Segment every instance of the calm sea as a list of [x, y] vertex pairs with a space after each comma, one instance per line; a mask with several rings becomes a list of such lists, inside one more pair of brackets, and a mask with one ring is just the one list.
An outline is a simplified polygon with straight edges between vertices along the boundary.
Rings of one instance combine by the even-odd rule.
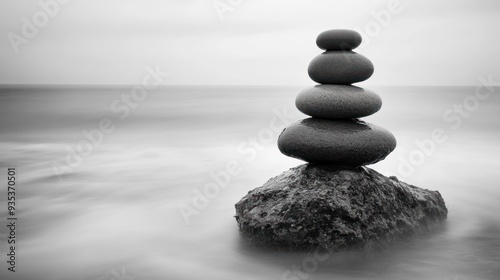
[[[368, 254], [357, 252], [332, 253], [319, 259], [312, 253], [284, 253], [255, 250], [240, 241], [233, 205], [250, 190], [301, 162], [280, 154], [276, 145], [277, 137], [286, 124], [306, 117], [294, 107], [294, 100], [301, 87], [161, 87], [135, 99], [131, 94], [132, 87], [4, 87], [0, 91], [0, 180], [2, 187], [0, 194], [0, 279], [52, 279], [322, 279], [499, 279], [500, 268], [500, 88], [480, 88], [476, 97], [476, 87], [373, 87], [384, 101], [381, 111], [365, 120], [390, 130], [399, 141], [396, 150], [383, 161], [370, 167], [382, 173], [421, 187], [440, 191], [450, 212], [445, 229], [425, 237], [397, 243], [385, 250]], [[16, 167], [16, 273], [8, 272], [7, 171], [9, 167]], [[239, 167], [238, 174], [229, 176], [229, 183], [221, 182], [228, 163]]]

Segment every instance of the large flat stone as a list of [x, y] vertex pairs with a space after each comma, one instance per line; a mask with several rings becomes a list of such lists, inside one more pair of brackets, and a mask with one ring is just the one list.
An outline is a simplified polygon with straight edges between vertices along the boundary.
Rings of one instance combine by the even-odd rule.
[[393, 151], [396, 146], [396, 140], [390, 132], [380, 127], [355, 119], [328, 119], [308, 118], [293, 124], [285, 128], [278, 139], [278, 148], [285, 155], [306, 161], [312, 163], [317, 163], [333, 165], [345, 167], [355, 167], [365, 165], [372, 164], [384, 159], [387, 155]]

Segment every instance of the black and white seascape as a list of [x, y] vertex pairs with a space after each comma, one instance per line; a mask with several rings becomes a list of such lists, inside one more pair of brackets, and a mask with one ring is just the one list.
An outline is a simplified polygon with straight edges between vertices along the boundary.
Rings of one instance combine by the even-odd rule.
[[412, 1], [408, 0], [334, 1], [277, 0], [235, 1], [217, 0], [165, 1], [30, 0], [0, 2], [0, 133], [0, 280], [130, 279], [373, 279], [490, 280], [500, 276], [500, 172], [500, 41], [496, 37], [500, 19], [500, 4], [493, 0], [469, 1]]

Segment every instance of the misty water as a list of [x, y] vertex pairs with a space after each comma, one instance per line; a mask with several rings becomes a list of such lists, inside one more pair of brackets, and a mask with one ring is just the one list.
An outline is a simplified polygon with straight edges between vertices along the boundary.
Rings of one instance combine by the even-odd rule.
[[[277, 137], [286, 124], [307, 117], [294, 108], [294, 100], [301, 87], [163, 87], [150, 92], [145, 100], [126, 105], [120, 97], [130, 95], [132, 87], [42, 87], [3, 87], [0, 91], [0, 158], [1, 166], [0, 219], [1, 279], [290, 279], [498, 279], [500, 270], [500, 88], [481, 88], [482, 99], [475, 98], [476, 87], [372, 87], [383, 99], [382, 110], [364, 120], [391, 130], [398, 142], [395, 151], [384, 160], [370, 167], [386, 175], [394, 175], [407, 183], [441, 192], [449, 211], [448, 221], [442, 231], [397, 242], [387, 249], [368, 253], [355, 251], [324, 254], [318, 259], [314, 252], [288, 253], [254, 249], [241, 241], [234, 215], [234, 204], [250, 190], [261, 185], [270, 178], [303, 162], [281, 155], [276, 146]], [[7, 270], [7, 228], [6, 175], [8, 166], [17, 168], [17, 249], [16, 274]], [[225, 170], [228, 162], [237, 163], [241, 171], [230, 178], [230, 183], [209, 199], [209, 204], [187, 218], [182, 216], [179, 207], [193, 207], [193, 196], [214, 180], [211, 175]], [[86, 137], [82, 131], [94, 131], [105, 118], [111, 120], [114, 131], [103, 134], [102, 142], [87, 149], [78, 163], [72, 153]], [[442, 129], [444, 140], [438, 143], [428, 140], [436, 129]], [[466, 101], [461, 115], [456, 109]], [[67, 167], [67, 156], [74, 167]]]

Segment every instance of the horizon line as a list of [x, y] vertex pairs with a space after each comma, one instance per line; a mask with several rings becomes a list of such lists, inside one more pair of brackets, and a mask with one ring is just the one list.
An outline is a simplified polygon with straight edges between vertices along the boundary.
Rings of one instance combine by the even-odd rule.
[[[299, 84], [277, 85], [273, 84], [269, 85], [247, 84], [190, 84], [192, 85], [184, 84], [160, 84], [159, 87], [226, 87], [300, 87], [307, 87], [314, 86], [322, 84]], [[68, 86], [112, 86], [131, 87], [136, 86], [141, 84], [79, 84], [75, 83], [67, 84], [56, 84], [48, 83], [38, 84], [34, 83], [16, 84], [14, 83], [10, 84], [4, 83], [0, 83], [0, 87], [19, 86], [17, 87], [27, 86], [25, 87], [42, 86], [62, 86], [60, 87]], [[373, 84], [369, 84], [365, 86], [372, 87], [438, 87], [473, 87], [478, 86], [469, 84], [465, 85], [449, 85], [441, 84], [413, 85], [410, 84], [406, 85], [403, 84], [399, 85], [395, 84], [389, 85]], [[353, 86], [363, 87], [364, 85], [353, 84]], [[493, 84], [492, 86], [496, 87], [500, 86], [500, 84]]]

